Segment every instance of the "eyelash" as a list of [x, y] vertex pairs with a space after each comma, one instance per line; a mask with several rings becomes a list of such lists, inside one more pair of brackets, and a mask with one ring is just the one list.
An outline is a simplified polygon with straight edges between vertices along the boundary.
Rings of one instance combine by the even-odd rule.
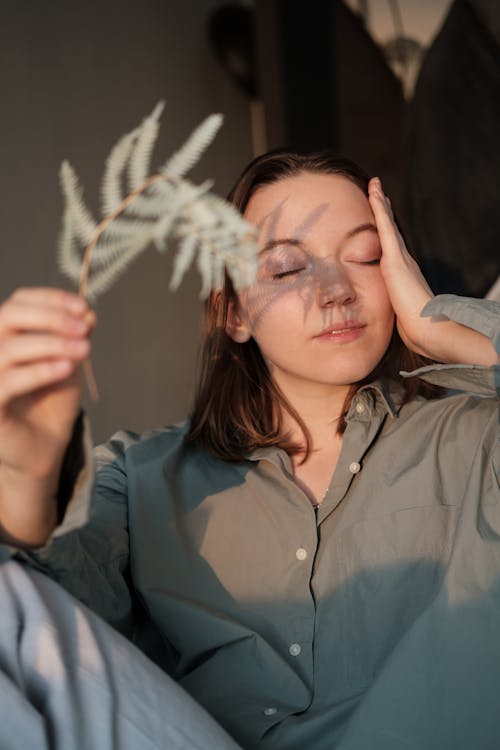
[[[305, 269], [301, 267], [301, 268], [294, 269], [287, 271], [280, 272], [273, 274], [272, 279], [278, 281], [288, 277], [299, 273]], [[359, 265], [368, 266], [376, 266], [380, 264], [380, 258], [369, 261], [359, 261]]]
[[301, 268], [296, 268], [298, 269], [294, 269], [287, 271], [281, 272], [273, 274], [273, 280], [280, 280], [289, 276], [295, 275], [296, 274], [305, 269]]

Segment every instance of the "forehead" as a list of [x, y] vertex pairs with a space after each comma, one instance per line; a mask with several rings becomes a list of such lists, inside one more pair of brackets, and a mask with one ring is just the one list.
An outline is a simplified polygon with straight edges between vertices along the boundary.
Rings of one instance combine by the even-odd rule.
[[244, 213], [245, 218], [251, 223], [263, 229], [273, 227], [273, 233], [293, 232], [294, 228], [310, 224], [310, 231], [318, 231], [322, 229], [347, 231], [357, 224], [373, 220], [373, 216], [367, 198], [360, 188], [350, 180], [340, 175], [302, 173], [291, 177], [287, 177], [271, 184], [260, 187], [251, 198]]

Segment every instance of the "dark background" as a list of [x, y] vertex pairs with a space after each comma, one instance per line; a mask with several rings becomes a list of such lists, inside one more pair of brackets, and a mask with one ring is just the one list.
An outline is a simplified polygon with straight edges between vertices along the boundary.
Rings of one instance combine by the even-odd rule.
[[[350, 1], [349, 6], [337, 0], [259, 0], [235, 3], [206, 0], [95, 0], [84, 3], [63, 1], [3, 0], [0, 7], [1, 171], [2, 232], [0, 301], [18, 285], [68, 285], [57, 272], [56, 245], [62, 207], [57, 174], [62, 158], [71, 160], [85, 188], [86, 200], [97, 213], [99, 183], [104, 160], [119, 136], [139, 123], [159, 99], [167, 100], [153, 165], [160, 163], [209, 112], [223, 111], [226, 121], [214, 143], [190, 176], [196, 181], [213, 177], [216, 191], [224, 195], [255, 152], [279, 145], [307, 148], [331, 147], [359, 161], [370, 174], [379, 174], [435, 292], [447, 291], [483, 296], [498, 277], [499, 193], [497, 186], [500, 163], [496, 143], [500, 122], [500, 4], [483, 0], [435, 3], [439, 8], [413, 98], [405, 97], [400, 80], [388, 64], [386, 54]], [[93, 363], [102, 398], [90, 408], [96, 439], [101, 440], [118, 426], [141, 429], [184, 418], [191, 402], [201, 313], [198, 276], [192, 272], [176, 294], [168, 293], [169, 260], [149, 249], [98, 303], [99, 326], [95, 336]], [[406, 24], [394, 24], [394, 35], [413, 37], [408, 20], [432, 4], [410, 0], [384, 4], [382, 0], [356, 4], [372, 16], [390, 6]]]

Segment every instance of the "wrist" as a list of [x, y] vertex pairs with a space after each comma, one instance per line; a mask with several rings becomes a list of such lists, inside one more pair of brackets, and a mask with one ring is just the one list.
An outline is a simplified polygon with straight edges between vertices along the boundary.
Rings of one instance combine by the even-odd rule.
[[425, 343], [424, 351], [420, 352], [426, 356], [443, 363], [456, 364], [490, 366], [498, 362], [498, 356], [493, 345], [487, 336], [473, 329], [451, 320], [450, 319], [428, 319], [428, 328]]
[[0, 464], [0, 539], [3, 543], [7, 543], [23, 547], [34, 547], [44, 545], [57, 523], [57, 510], [56, 495], [58, 483], [58, 476], [54, 475], [42, 478], [30, 476], [19, 470]]

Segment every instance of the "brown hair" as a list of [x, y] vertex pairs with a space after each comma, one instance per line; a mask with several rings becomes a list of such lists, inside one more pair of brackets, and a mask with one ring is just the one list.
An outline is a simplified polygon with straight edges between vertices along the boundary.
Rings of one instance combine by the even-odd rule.
[[[188, 441], [196, 441], [215, 457], [230, 461], [242, 461], [248, 452], [258, 447], [275, 446], [295, 455], [305, 449], [304, 462], [312, 450], [311, 435], [302, 419], [273, 380], [259, 348], [253, 338], [244, 343], [236, 343], [225, 331], [230, 304], [238, 300], [230, 279], [226, 277], [223, 289], [212, 294], [206, 303], [204, 341], [201, 357], [201, 372], [192, 413]], [[253, 194], [261, 187], [304, 172], [340, 175], [355, 183], [367, 196], [369, 177], [358, 165], [346, 158], [327, 151], [305, 154], [278, 149], [256, 158], [246, 168], [227, 198], [243, 213]], [[345, 418], [354, 395], [359, 387], [384, 374], [402, 381], [405, 402], [420, 394], [430, 399], [442, 392], [416, 379], [401, 379], [399, 370], [411, 370], [430, 362], [410, 351], [403, 343], [395, 327], [389, 348], [373, 372], [363, 381], [353, 384], [346, 398], [337, 430], [342, 433], [346, 426]], [[305, 442], [301, 445], [293, 442], [283, 428], [283, 413], [287, 413], [295, 420], [303, 434]]]

